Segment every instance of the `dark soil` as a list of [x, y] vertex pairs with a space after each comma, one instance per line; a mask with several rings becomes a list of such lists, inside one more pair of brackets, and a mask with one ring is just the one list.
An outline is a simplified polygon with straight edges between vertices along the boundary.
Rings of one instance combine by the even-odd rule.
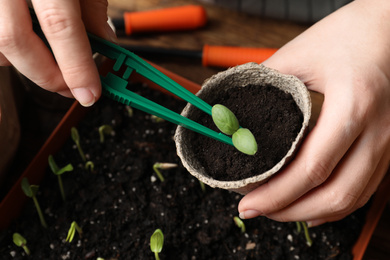
[[[296, 223], [280, 223], [261, 217], [250, 220], [245, 220], [246, 232], [242, 233], [234, 223], [233, 217], [237, 215], [237, 205], [242, 196], [228, 191], [207, 187], [203, 192], [197, 179], [193, 178], [180, 164], [172, 137], [176, 126], [168, 122], [156, 123], [152, 121], [150, 116], [138, 110], [134, 110], [134, 115], [130, 118], [124, 105], [102, 98], [92, 109], [83, 122], [77, 127], [81, 137], [81, 144], [89, 160], [95, 162], [95, 171], [91, 173], [85, 169], [76, 148], [71, 140], [66, 143], [61, 151], [53, 156], [60, 167], [72, 162], [75, 171], [62, 175], [68, 201], [62, 202], [56, 176], [48, 171], [44, 180], [40, 185], [38, 197], [49, 227], [46, 229], [42, 228], [31, 200], [19, 219], [15, 220], [9, 229], [0, 233], [0, 259], [96, 259], [100, 257], [106, 259], [154, 259], [154, 255], [150, 250], [149, 244], [150, 238], [155, 229], [160, 228], [165, 236], [164, 247], [160, 255], [161, 259], [340, 259], [352, 259], [350, 251], [360, 231], [363, 220], [361, 211], [341, 221], [310, 229], [310, 233], [314, 242], [311, 248], [307, 246], [303, 234], [296, 234]], [[184, 103], [140, 86], [134, 86], [146, 96], [169, 108], [179, 111], [184, 107]], [[179, 167], [163, 171], [165, 182], [158, 181], [152, 167], [155, 162], [177, 163]], [[26, 257], [22, 249], [15, 246], [12, 242], [12, 235], [16, 231], [24, 236], [32, 253], [31, 257]], [[84, 229], [81, 239], [77, 233], [72, 243], [64, 242], [72, 221], [76, 221]], [[104, 124], [112, 125], [116, 134], [107, 136], [103, 144], [99, 143], [98, 127]]]
[[[240, 152], [233, 147], [224, 144], [215, 140], [193, 132], [186, 130], [187, 134], [199, 162], [206, 170], [210, 177], [218, 180], [229, 181], [244, 179], [271, 169], [275, 165], [286, 155], [302, 126], [303, 116], [291, 95], [271, 86], [248, 86], [244, 88], [239, 87], [230, 89], [222, 93], [218, 98], [218, 103], [227, 106], [237, 117], [241, 126], [249, 129], [255, 137], [258, 144], [258, 152], [253, 156], [247, 155]], [[211, 117], [205, 117], [200, 113], [191, 118], [191, 119], [217, 131], [215, 126]], [[208, 102], [211, 104], [215, 102]]]

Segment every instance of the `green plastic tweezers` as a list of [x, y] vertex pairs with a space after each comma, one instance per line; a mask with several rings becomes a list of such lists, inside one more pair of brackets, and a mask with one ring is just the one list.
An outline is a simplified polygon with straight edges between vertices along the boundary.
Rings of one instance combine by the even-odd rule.
[[[133, 53], [115, 44], [89, 33], [88, 36], [93, 53], [98, 53], [114, 61], [115, 61], [112, 70], [117, 73], [122, 67], [126, 67], [121, 77], [109, 71], [106, 76], [100, 76], [103, 92], [103, 94], [117, 101], [156, 116], [204, 135], [210, 137], [227, 144], [233, 145], [231, 137], [225, 135], [212, 130], [198, 123], [168, 109], [131, 91], [126, 88], [128, 84], [128, 80], [132, 72], [136, 72], [172, 93], [195, 106], [210, 115], [212, 107], [204, 101], [174, 81], [142, 59]], [[29, 9], [33, 22], [39, 26], [38, 20], [33, 10]]]
[[216, 132], [202, 125], [168, 109], [133, 92], [127, 89], [128, 80], [132, 72], [136, 72], [172, 93], [195, 106], [210, 115], [212, 107], [204, 101], [174, 81], [142, 59], [133, 53], [115, 44], [91, 34], [88, 34], [92, 50], [110, 59], [115, 61], [112, 70], [116, 72], [120, 70], [122, 66], [126, 67], [122, 77], [116, 75], [110, 72], [105, 76], [100, 76], [104, 94], [115, 100], [166, 120], [222, 142], [232, 145], [232, 139], [224, 134]]

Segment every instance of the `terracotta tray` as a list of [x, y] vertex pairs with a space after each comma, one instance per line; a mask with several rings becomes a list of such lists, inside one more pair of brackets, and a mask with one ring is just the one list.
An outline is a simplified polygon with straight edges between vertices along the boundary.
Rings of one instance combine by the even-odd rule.
[[[0, 230], [6, 229], [13, 220], [18, 217], [21, 212], [24, 205], [28, 198], [22, 192], [20, 185], [22, 178], [27, 177], [31, 183], [40, 183], [44, 175], [47, 165], [47, 160], [48, 156], [58, 151], [69, 137], [71, 127], [75, 126], [84, 117], [88, 110], [80, 105], [76, 101], [73, 104], [32, 161], [22, 174], [18, 180], [1, 202], [0, 207]], [[389, 188], [390, 190], [390, 173], [385, 178], [373, 198], [371, 206], [367, 214], [366, 222], [358, 239], [352, 250], [355, 260], [362, 259], [369, 242], [387, 202], [390, 197]], [[156, 65], [152, 64], [158, 69], [193, 93], [197, 92], [201, 86]], [[139, 75], [134, 73], [130, 80], [134, 82], [145, 82], [150, 86], [158, 89], [163, 92], [168, 93], [163, 89]], [[102, 72], [111, 65], [103, 63], [101, 70]]]

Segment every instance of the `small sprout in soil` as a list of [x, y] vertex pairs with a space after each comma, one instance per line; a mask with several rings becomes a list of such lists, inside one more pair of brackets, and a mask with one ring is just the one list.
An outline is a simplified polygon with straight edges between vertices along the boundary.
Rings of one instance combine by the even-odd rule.
[[258, 147], [257, 148], [257, 143], [251, 131], [245, 128], [240, 128], [239, 123], [236, 117], [233, 112], [226, 107], [220, 104], [217, 104], [212, 107], [212, 118], [215, 124], [220, 131], [228, 135], [232, 135], [233, 146], [234, 145], [236, 149], [243, 153], [250, 155], [254, 155], [257, 151]]
[[160, 259], [158, 254], [162, 251], [163, 246], [164, 242], [164, 236], [161, 230], [160, 229], [156, 229], [152, 235], [150, 239], [150, 246], [152, 253], [153, 251], [155, 255], [155, 259], [158, 260]]
[[71, 224], [70, 229], [69, 227], [67, 238], [66, 237], [66, 242], [72, 242], [76, 232], [76, 230], [81, 238], [82, 234], [82, 230], [76, 222], [77, 221], [73, 221]]
[[165, 121], [163, 118], [158, 117], [154, 115], [152, 115], [151, 118], [152, 122], [157, 123], [161, 123]]
[[48, 160], [49, 165], [53, 173], [58, 176], [58, 181], [61, 194], [63, 201], [67, 200], [66, 199], [61, 176], [63, 173], [73, 171], [73, 167], [72, 164], [69, 164], [60, 169], [57, 165], [52, 155], [49, 155]]
[[201, 181], [199, 181], [199, 183], [203, 192], [207, 191], [206, 190], [206, 187], [204, 183]]
[[113, 129], [112, 126], [108, 125], [103, 125], [101, 126], [100, 126], [98, 130], [100, 139], [100, 143], [104, 143], [105, 137], [105, 135], [109, 135], [113, 133]]
[[85, 164], [85, 169], [92, 173], [93, 171], [94, 173], [94, 163], [91, 161], [87, 161]]
[[79, 153], [81, 157], [84, 162], [86, 161], [86, 158], [84, 153], [80, 144], [80, 137], [77, 128], [73, 127], [71, 129], [71, 137], [72, 139], [75, 143], [77, 147]]
[[241, 233], [245, 233], [246, 230], [244, 222], [238, 217], [236, 215], [233, 219], [237, 227], [241, 229]]
[[179, 165], [172, 163], [158, 163], [158, 162], [153, 165], [153, 169], [155, 172], [157, 176], [160, 180], [162, 183], [165, 180], [160, 170], [164, 170], [177, 167]]
[[300, 227], [302, 226], [304, 230], [305, 240], [306, 238], [306, 244], [310, 247], [312, 244], [313, 243], [310, 237], [308, 229], [306, 222], [302, 221], [303, 222], [296, 222], [297, 227], [297, 231], [298, 235], [300, 233], [302, 228]]
[[133, 113], [134, 115], [132, 107], [128, 106], [126, 106], [126, 109], [129, 117], [133, 117]]
[[30, 255], [30, 251], [26, 244], [27, 244], [27, 242], [25, 238], [23, 236], [18, 233], [14, 233], [13, 236], [13, 241], [17, 246], [22, 247], [27, 255]]
[[41, 210], [40, 206], [36, 197], [37, 191], [38, 193], [39, 186], [35, 185], [30, 185], [28, 180], [27, 178], [23, 178], [21, 182], [21, 185], [22, 189], [26, 196], [27, 196], [33, 199], [34, 204], [36, 208], [40, 219], [41, 225], [45, 228], [47, 228], [47, 225]]

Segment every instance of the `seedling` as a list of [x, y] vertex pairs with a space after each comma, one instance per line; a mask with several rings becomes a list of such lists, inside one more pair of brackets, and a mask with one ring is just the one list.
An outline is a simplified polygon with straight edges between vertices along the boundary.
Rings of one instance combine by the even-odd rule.
[[61, 194], [63, 201], [67, 200], [66, 199], [66, 198], [63, 186], [62, 179], [61, 175], [66, 172], [68, 172], [73, 171], [73, 167], [72, 164], [69, 164], [63, 167], [64, 168], [59, 168], [54, 159], [52, 155], [49, 155], [48, 160], [49, 165], [53, 173], [58, 176], [58, 181]]
[[69, 227], [68, 234], [66, 239], [66, 243], [67, 242], [71, 243], [72, 242], [76, 232], [76, 230], [81, 238], [82, 236], [82, 230], [76, 222], [77, 221], [73, 221], [71, 224], [70, 229]]
[[161, 230], [160, 229], [156, 229], [152, 235], [150, 239], [150, 247], [152, 252], [154, 252], [156, 260], [159, 260], [159, 254], [162, 250], [164, 242], [164, 236]]
[[255, 139], [251, 131], [245, 128], [240, 128], [239, 123], [236, 117], [233, 112], [226, 107], [220, 104], [217, 104], [212, 107], [212, 118], [215, 124], [219, 130], [223, 133], [228, 135], [232, 135], [232, 142], [236, 149], [243, 153], [250, 155], [254, 155], [257, 151], [258, 147]]
[[81, 157], [84, 162], [86, 161], [86, 158], [82, 148], [80, 144], [80, 137], [77, 128], [73, 127], [71, 129], [71, 137], [72, 139], [75, 143], [77, 147], [79, 153]]
[[306, 244], [310, 247], [312, 244], [313, 243], [310, 237], [308, 229], [306, 222], [302, 221], [303, 222], [296, 222], [297, 227], [297, 231], [298, 235], [300, 233], [302, 228], [300, 227], [302, 226], [304, 230], [305, 240], [306, 238]]
[[233, 219], [235, 223], [237, 226], [238, 227], [241, 229], [241, 233], [245, 233], [246, 230], [244, 222], [238, 217], [236, 215]]
[[126, 106], [126, 109], [129, 117], [133, 117], [133, 113], [134, 115], [132, 107], [128, 106]]
[[151, 119], [154, 123], [161, 123], [165, 121], [163, 118], [158, 117], [154, 115], [153, 116], [152, 114]]
[[21, 182], [21, 187], [26, 196], [32, 198], [38, 213], [40, 220], [41, 223], [44, 228], [47, 228], [47, 225], [41, 210], [40, 206], [36, 197], [37, 191], [38, 193], [39, 186], [35, 185], [30, 185], [28, 180], [27, 178], [23, 178]]
[[22, 247], [27, 255], [30, 255], [30, 251], [28, 247], [27, 246], [27, 242], [25, 238], [21, 235], [18, 233], [14, 233], [13, 236], [13, 241], [17, 246]]
[[88, 161], [84, 164], [86, 165], [84, 166], [86, 170], [91, 171], [89, 172], [94, 172], [94, 163], [92, 161]]
[[105, 137], [105, 135], [108, 135], [112, 133], [113, 132], [113, 128], [109, 125], [104, 125], [100, 126], [98, 130], [99, 132], [100, 139], [100, 143], [104, 143]]
[[160, 170], [164, 170], [177, 167], [177, 164], [171, 163], [158, 163], [158, 162], [153, 165], [153, 169], [155, 172], [157, 176], [160, 180], [162, 183], [165, 180]]
[[199, 181], [200, 187], [201, 185], [201, 189], [204, 193], [206, 191], [206, 187], [204, 183], [201, 181]]

